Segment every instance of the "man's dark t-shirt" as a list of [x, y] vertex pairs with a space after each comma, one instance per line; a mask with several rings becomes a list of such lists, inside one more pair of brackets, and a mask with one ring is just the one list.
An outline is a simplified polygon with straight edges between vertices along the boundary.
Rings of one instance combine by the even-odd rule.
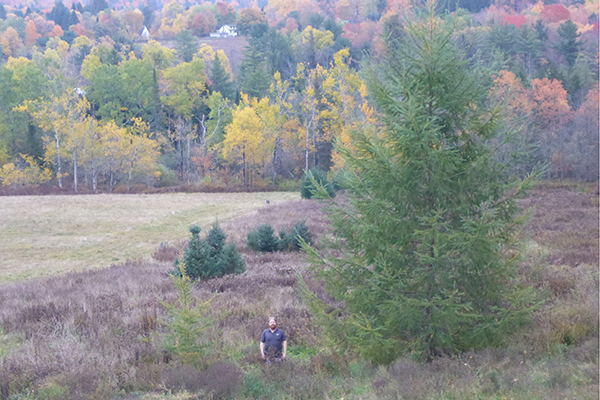
[[275, 352], [276, 356], [281, 356], [282, 351], [283, 347], [283, 342], [286, 341], [286, 337], [284, 331], [278, 328], [273, 332], [269, 329], [264, 330], [261, 336], [261, 342], [265, 343], [265, 354], [267, 354], [271, 346]]

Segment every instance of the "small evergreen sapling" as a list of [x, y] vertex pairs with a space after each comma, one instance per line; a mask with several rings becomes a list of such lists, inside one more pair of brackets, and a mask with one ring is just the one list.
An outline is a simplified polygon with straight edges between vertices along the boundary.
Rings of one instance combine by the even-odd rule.
[[174, 354], [177, 359], [184, 363], [199, 365], [207, 354], [207, 349], [211, 343], [202, 340], [203, 336], [202, 334], [211, 323], [205, 316], [210, 300], [204, 303], [198, 305], [193, 298], [191, 291], [191, 281], [186, 272], [186, 265], [180, 262], [179, 276], [172, 276], [173, 280], [178, 293], [178, 297], [175, 303], [171, 304], [161, 301], [162, 305], [165, 307], [169, 314], [170, 318], [166, 324], [170, 331], [168, 337], [168, 341], [165, 346], [167, 350]]
[[273, 229], [271, 225], [267, 224], [260, 224], [256, 230], [250, 232], [247, 237], [247, 244], [249, 248], [256, 251], [267, 252], [272, 252], [276, 251], [281, 250], [281, 242], [279, 238], [275, 234]]
[[305, 220], [302, 221], [298, 221], [292, 228], [290, 234], [291, 238], [290, 243], [290, 250], [297, 251], [301, 249], [301, 239], [309, 245], [314, 245], [311, 232], [310, 232]]
[[312, 236], [304, 221], [299, 221], [294, 225], [289, 233], [282, 231], [279, 232], [279, 237], [277, 237], [271, 225], [267, 224], [259, 225], [256, 230], [249, 232], [247, 236], [247, 247], [252, 250], [256, 251], [267, 252], [282, 251], [286, 250], [297, 251], [301, 249], [301, 239], [309, 244], [313, 244]]
[[[181, 259], [176, 259], [175, 264], [178, 269], [181, 262], [185, 265], [186, 274], [191, 278], [209, 279], [222, 276], [228, 274], [237, 274], [245, 272], [245, 264], [233, 242], [226, 244], [226, 240], [227, 236], [216, 221], [203, 241], [200, 237], [201, 228], [195, 225], [190, 227], [191, 237]], [[179, 275], [177, 269], [174, 274]]]

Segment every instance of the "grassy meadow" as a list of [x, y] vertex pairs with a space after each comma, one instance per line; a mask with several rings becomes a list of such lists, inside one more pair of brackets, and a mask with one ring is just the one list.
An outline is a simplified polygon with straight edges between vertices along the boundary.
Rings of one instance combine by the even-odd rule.
[[[319, 282], [314, 280], [302, 253], [259, 253], [245, 249], [246, 234], [262, 223], [270, 223], [277, 233], [304, 219], [315, 239], [317, 249], [330, 230], [319, 201], [299, 200], [297, 193], [253, 194], [140, 196], [82, 196], [47, 198], [0, 198], [0, 203], [12, 205], [12, 213], [2, 207], [2, 229], [12, 232], [8, 240], [2, 235], [2, 249], [30, 271], [25, 271], [3, 258], [0, 292], [0, 399], [121, 399], [162, 400], [207, 399], [326, 399], [365, 400], [388, 399], [507, 399], [528, 400], [598, 399], [598, 200], [597, 185], [547, 183], [537, 187], [522, 205], [533, 208], [531, 221], [523, 235], [525, 252], [520, 272], [521, 278], [536, 290], [541, 304], [528, 327], [508, 339], [503, 346], [422, 363], [406, 356], [386, 367], [373, 365], [359, 358], [334, 352], [301, 298], [298, 287], [299, 273], [317, 296], [327, 296]], [[200, 340], [209, 345], [202, 363], [182, 364], [169, 349], [172, 333], [164, 303], [174, 304], [178, 297], [173, 281], [167, 274], [192, 222], [207, 228], [217, 216], [229, 239], [235, 241], [247, 264], [245, 273], [192, 284], [193, 299], [211, 304], [203, 319], [208, 324]], [[264, 366], [258, 347], [259, 336], [271, 314], [276, 316], [289, 341], [288, 361], [277, 367]], [[52, 257], [54, 246], [63, 246], [64, 258], [59, 262]], [[39, 249], [31, 253], [16, 255], [19, 245]], [[17, 205], [30, 204], [34, 209], [24, 212]], [[82, 244], [83, 236], [93, 243]], [[268, 195], [272, 205], [264, 204]]]
[[215, 220], [224, 221], [250, 213], [266, 205], [266, 199], [270, 199], [271, 204], [300, 198], [297, 193], [283, 192], [269, 193], [228, 193], [224, 194], [178, 193], [146, 195], [19, 196], [1, 196], [0, 201], [0, 281], [5, 281], [53, 275], [60, 273], [105, 267], [128, 260], [148, 259], [161, 242], [176, 243], [187, 237], [189, 225], [197, 224], [204, 228], [210, 226]]

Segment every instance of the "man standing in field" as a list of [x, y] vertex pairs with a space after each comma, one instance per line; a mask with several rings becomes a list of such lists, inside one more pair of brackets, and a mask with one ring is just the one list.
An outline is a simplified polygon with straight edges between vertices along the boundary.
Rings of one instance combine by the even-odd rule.
[[286, 359], [287, 347], [287, 340], [284, 331], [278, 328], [277, 327], [277, 320], [272, 316], [269, 320], [269, 328], [264, 330], [261, 336], [260, 349], [262, 357], [267, 362], [278, 362]]

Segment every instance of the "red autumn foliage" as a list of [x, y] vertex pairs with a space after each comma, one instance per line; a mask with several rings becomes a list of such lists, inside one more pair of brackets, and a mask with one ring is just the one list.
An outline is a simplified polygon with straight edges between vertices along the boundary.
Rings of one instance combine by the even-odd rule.
[[216, 28], [216, 21], [214, 17], [211, 13], [198, 13], [193, 16], [190, 25], [190, 29], [193, 34], [199, 36], [203, 36], [207, 35], [211, 32]]
[[64, 33], [63, 29], [59, 26], [61, 25], [55, 25], [52, 30], [48, 36], [51, 37], [61, 37]]
[[522, 14], [518, 15], [514, 14], [516, 15], [512, 15], [504, 16], [502, 25], [507, 25], [511, 24], [517, 26], [515, 27], [521, 28], [522, 25], [526, 23], [526, 19], [524, 15]]
[[217, 13], [218, 11], [219, 15], [224, 16], [228, 15], [230, 10], [229, 11], [229, 6], [225, 3], [221, 2], [217, 2], [216, 5]]
[[284, 28], [283, 29], [285, 32], [290, 33], [294, 31], [298, 30], [299, 26], [295, 19], [293, 18], [289, 18], [286, 20], [286, 24]]
[[350, 41], [354, 47], [360, 47], [367, 43], [371, 43], [377, 34], [377, 24], [372, 21], [366, 21], [358, 24], [354, 23], [347, 23], [344, 27], [342, 36]]
[[561, 4], [553, 4], [549, 5], [546, 5], [540, 14], [545, 23], [554, 23], [559, 22], [570, 19], [570, 11]]
[[71, 28], [70, 29], [79, 36], [84, 36], [93, 37], [93, 35], [90, 35], [82, 23], [78, 23], [78, 24], [71, 26]]

